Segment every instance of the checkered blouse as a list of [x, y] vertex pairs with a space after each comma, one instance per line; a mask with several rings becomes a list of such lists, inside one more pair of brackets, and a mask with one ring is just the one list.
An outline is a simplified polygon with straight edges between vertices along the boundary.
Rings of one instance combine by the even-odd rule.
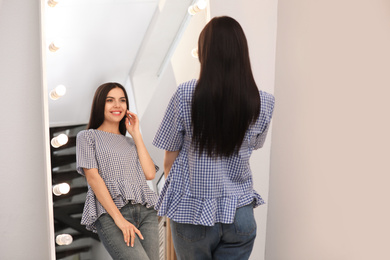
[[274, 96], [260, 90], [261, 108], [259, 118], [246, 132], [243, 143], [238, 154], [222, 159], [209, 157], [205, 152], [199, 157], [198, 152], [191, 147], [192, 130], [191, 125], [191, 100], [196, 84], [196, 79], [180, 85], [171, 99], [161, 124], [153, 141], [154, 146], [169, 151], [181, 151], [173, 164], [155, 208], [160, 216], [167, 216], [176, 222], [199, 225], [212, 226], [216, 223], [233, 223], [236, 209], [254, 202], [254, 208], [265, 203], [259, 194], [253, 190], [252, 173], [249, 165], [249, 161], [252, 151], [263, 146], [271, 119], [274, 106]]
[[[151, 190], [147, 184], [146, 179], [139, 161], [136, 147], [132, 138], [121, 135], [93, 129], [78, 132], [76, 146], [77, 170], [80, 174], [85, 176], [83, 169], [97, 168], [101, 177], [102, 177], [115, 204], [119, 209], [126, 205], [129, 201], [134, 204], [141, 204], [147, 207], [154, 207], [158, 198], [156, 194]], [[106, 211], [97, 199], [89, 184], [81, 222], [89, 230], [96, 232], [95, 221]]]

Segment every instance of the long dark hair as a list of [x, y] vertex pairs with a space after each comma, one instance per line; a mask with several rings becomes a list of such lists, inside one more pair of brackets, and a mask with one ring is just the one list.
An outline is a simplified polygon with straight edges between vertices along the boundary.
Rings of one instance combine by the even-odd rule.
[[223, 16], [213, 18], [205, 27], [200, 34], [198, 42], [198, 52], [200, 64], [200, 76], [193, 95], [192, 104], [192, 111], [193, 143], [200, 153], [207, 152], [208, 156], [220, 157], [233, 155], [241, 147], [246, 131], [251, 124], [255, 122], [260, 112], [260, 100], [259, 91], [253, 77], [250, 62], [247, 41], [243, 30], [238, 22], [230, 17]]
[[[91, 109], [90, 119], [88, 124], [87, 129], [96, 129], [101, 126], [104, 121], [104, 112], [106, 101], [107, 96], [110, 91], [114, 88], [121, 88], [125, 94], [127, 109], [129, 109], [129, 105], [128, 96], [125, 89], [121, 84], [114, 82], [111, 82], [100, 85], [95, 92]], [[126, 135], [126, 129], [125, 120], [126, 116], [124, 116], [119, 125], [119, 130], [122, 135]]]

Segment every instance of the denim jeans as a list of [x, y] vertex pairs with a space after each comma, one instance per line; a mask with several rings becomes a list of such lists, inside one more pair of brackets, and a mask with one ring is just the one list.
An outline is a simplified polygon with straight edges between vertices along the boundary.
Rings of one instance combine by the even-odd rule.
[[171, 231], [176, 254], [179, 260], [202, 260], [213, 259], [217, 260], [221, 259], [226, 260], [243, 260], [248, 259], [252, 251], [257, 228], [253, 212], [253, 204], [236, 209], [234, 223], [228, 224], [217, 223], [213, 226], [205, 226], [199, 225], [183, 224], [171, 221]]
[[124, 218], [134, 225], [139, 229], [145, 240], [140, 240], [137, 234], [134, 243], [134, 247], [129, 246], [124, 242], [123, 233], [116, 225], [114, 221], [110, 215], [106, 213], [100, 216], [96, 222], [96, 226], [100, 240], [101, 240], [104, 246], [114, 260], [126, 259], [143, 260], [158, 260], [159, 256], [159, 247], [158, 224], [157, 212], [152, 208], [146, 208], [145, 206], [138, 204], [133, 204], [129, 203], [120, 210]]

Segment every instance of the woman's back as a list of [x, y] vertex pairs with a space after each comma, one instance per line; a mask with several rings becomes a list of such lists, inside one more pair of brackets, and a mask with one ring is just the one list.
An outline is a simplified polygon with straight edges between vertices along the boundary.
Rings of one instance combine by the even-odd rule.
[[167, 216], [172, 222], [172, 235], [178, 259], [214, 259], [225, 258], [241, 260], [249, 258], [256, 235], [256, 223], [252, 208], [264, 203], [263, 199], [253, 188], [252, 176], [249, 160], [253, 150], [261, 147], [265, 140], [272, 115], [274, 104], [274, 96], [265, 92], [259, 91], [252, 75], [246, 38], [240, 24], [231, 17], [213, 17], [201, 32], [198, 42], [198, 51], [201, 68], [199, 80], [193, 80], [180, 85], [170, 101], [162, 122], [152, 143], [159, 148], [166, 150], [164, 160], [164, 171], [168, 176], [160, 195], [156, 208], [159, 216]]
[[[231, 210], [251, 203], [255, 197], [255, 206], [265, 203], [260, 196], [253, 190], [252, 175], [249, 164], [249, 160], [253, 150], [261, 147], [264, 142], [272, 115], [274, 102], [274, 96], [260, 90], [259, 94], [262, 104], [258, 118], [245, 132], [242, 144], [236, 152], [229, 156], [211, 156], [207, 153], [201, 153], [194, 146], [193, 139], [191, 112], [192, 97], [197, 83], [196, 79], [180, 85], [169, 103], [166, 114], [152, 144], [159, 148], [171, 151], [181, 150], [172, 167], [158, 204], [156, 207], [160, 207], [159, 215], [167, 213], [169, 218], [179, 222], [212, 226], [216, 222], [231, 223], [234, 217], [234, 211]], [[169, 214], [167, 205], [170, 205], [170, 210], [176, 214]], [[181, 211], [189, 213], [180, 215]], [[171, 193], [164, 197], [165, 192]], [[189, 204], [198, 206], [197, 207], [189, 206]], [[199, 211], [199, 207], [204, 210]]]

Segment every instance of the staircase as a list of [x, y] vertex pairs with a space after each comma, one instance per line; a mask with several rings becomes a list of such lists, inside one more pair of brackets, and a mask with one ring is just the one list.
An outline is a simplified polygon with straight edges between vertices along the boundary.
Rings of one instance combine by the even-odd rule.
[[53, 195], [54, 221], [55, 235], [66, 233], [72, 235], [73, 239], [72, 244], [60, 246], [56, 244], [56, 259], [75, 259], [68, 257], [79, 255], [79, 259], [84, 259], [80, 256], [88, 254], [91, 249], [91, 242], [95, 240], [99, 241], [97, 234], [87, 230], [80, 222], [87, 190], [87, 183], [84, 177], [77, 173], [76, 168], [76, 136], [79, 131], [86, 129], [86, 125], [74, 125], [63, 127], [50, 127], [50, 139], [64, 132], [69, 138], [68, 143], [58, 148], [51, 147], [52, 184], [68, 183], [71, 187], [69, 193], [59, 196]]

